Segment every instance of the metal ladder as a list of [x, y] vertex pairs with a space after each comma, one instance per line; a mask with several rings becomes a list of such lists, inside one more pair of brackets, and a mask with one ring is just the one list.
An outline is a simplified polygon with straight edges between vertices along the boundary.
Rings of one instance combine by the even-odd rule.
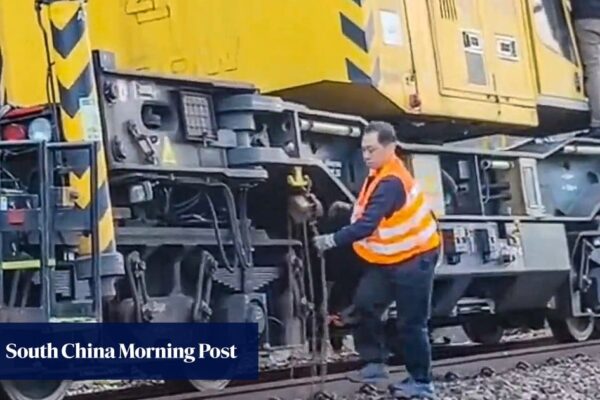
[[[23, 141], [0, 141], [0, 152], [8, 150], [29, 150], [36, 152], [39, 175], [38, 201], [30, 207], [18, 209], [7, 207], [7, 197], [0, 197], [0, 322], [102, 322], [102, 303], [100, 273], [99, 238], [98, 226], [99, 218], [98, 202], [96, 194], [98, 178], [98, 142], [67, 143], [63, 142], [50, 143], [39, 141], [21, 140]], [[65, 167], [60, 164], [58, 155], [73, 151], [86, 152], [90, 167], [91, 177], [90, 181], [91, 205], [87, 211], [75, 208], [59, 209], [56, 199], [52, 194], [57, 172]], [[90, 232], [92, 247], [91, 261], [92, 271], [92, 280], [78, 280], [73, 260], [56, 261], [57, 246], [72, 244], [63, 238]], [[27, 233], [29, 245], [38, 245], [38, 259], [28, 260], [5, 260], [4, 237], [17, 232]], [[39, 284], [39, 298], [32, 304], [28, 304], [29, 290], [32, 284]], [[14, 306], [22, 275], [25, 275], [25, 287], [21, 292], [21, 306]], [[11, 285], [7, 303], [5, 294], [5, 282]], [[12, 278], [9, 283], [5, 281], [10, 270]], [[0, 179], [0, 191], [2, 191], [2, 183]]]

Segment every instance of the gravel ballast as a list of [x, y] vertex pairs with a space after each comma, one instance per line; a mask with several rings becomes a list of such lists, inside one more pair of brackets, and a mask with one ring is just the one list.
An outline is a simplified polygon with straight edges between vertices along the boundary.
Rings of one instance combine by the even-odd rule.
[[[518, 399], [531, 400], [577, 400], [600, 399], [600, 356], [579, 355], [561, 358], [551, 358], [541, 364], [531, 365], [520, 360], [518, 356], [497, 372], [485, 367], [475, 376], [456, 376], [451, 373], [444, 376], [445, 369], [437, 373], [434, 369], [437, 400], [490, 400], [501, 399], [514, 400]], [[76, 382], [68, 394], [78, 394], [143, 386], [163, 383], [160, 381], [102, 381], [98, 382]], [[332, 393], [333, 399], [380, 400], [392, 398], [382, 389], [373, 392], [360, 394], [355, 391], [361, 386], [348, 382], [348, 392], [344, 387], [344, 393]], [[527, 339], [546, 335], [542, 332], [527, 332], [522, 334]], [[478, 366], [465, 374], [480, 370]], [[296, 400], [291, 398], [284, 400]], [[509, 367], [516, 364], [514, 368]]]
[[164, 383], [164, 381], [156, 381], [152, 380], [146, 381], [139, 380], [135, 381], [127, 380], [103, 380], [99, 381], [84, 381], [74, 382], [67, 393], [70, 396], [101, 392], [115, 390], [121, 390], [154, 385], [159, 385]]
[[[438, 400], [577, 400], [585, 400], [600, 399], [600, 359], [590, 357], [586, 355], [579, 355], [571, 357], [556, 359], [552, 358], [539, 365], [530, 365], [525, 362], [518, 362], [515, 368], [495, 374], [491, 369], [483, 369], [481, 373], [471, 377], [436, 376], [435, 386]], [[390, 395], [383, 391], [381, 386], [379, 391], [364, 390], [355, 394], [343, 393], [328, 393], [336, 400], [378, 400], [391, 399]], [[99, 384], [73, 388], [70, 394], [97, 391], [123, 385], [130, 386], [144, 384], [141, 382], [104, 382], [106, 386]], [[350, 391], [359, 389], [360, 385], [348, 383]], [[284, 399], [274, 397], [279, 400], [296, 400], [292, 398]]]
[[541, 365], [531, 366], [525, 363], [521, 363], [516, 367], [508, 371], [490, 376], [479, 375], [475, 377], [464, 379], [460, 379], [450, 382], [436, 381], [438, 399], [443, 400], [488, 400], [505, 399], [544, 400], [548, 399], [565, 400], [579, 400], [600, 399], [600, 360], [583, 355], [559, 359], [550, 359]]
[[[516, 367], [501, 373], [495, 374], [489, 368], [476, 376], [446, 381], [447, 377], [435, 376], [436, 400], [587, 400], [600, 399], [600, 359], [594, 358], [584, 355], [579, 355], [572, 357], [557, 359], [551, 358], [542, 364], [533, 366], [523, 362], [519, 362]], [[378, 391], [363, 390], [351, 395], [331, 394], [333, 400], [389, 400], [393, 398], [380, 387]]]

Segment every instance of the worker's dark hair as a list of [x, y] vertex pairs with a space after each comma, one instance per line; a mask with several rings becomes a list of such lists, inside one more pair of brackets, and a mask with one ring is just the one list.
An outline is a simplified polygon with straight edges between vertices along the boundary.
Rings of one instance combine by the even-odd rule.
[[395, 129], [390, 123], [382, 121], [372, 121], [365, 127], [364, 133], [378, 133], [378, 142], [382, 145], [388, 145], [393, 143], [397, 141]]

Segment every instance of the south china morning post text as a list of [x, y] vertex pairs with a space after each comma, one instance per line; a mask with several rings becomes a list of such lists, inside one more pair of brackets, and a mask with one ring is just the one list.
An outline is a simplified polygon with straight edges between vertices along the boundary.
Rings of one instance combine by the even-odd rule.
[[0, 379], [31, 379], [33, 373], [39, 379], [61, 379], [74, 380], [97, 379], [161, 379], [168, 380], [191, 379], [231, 379], [254, 380], [258, 378], [258, 329], [256, 324], [235, 323], [217, 324], [210, 323], [194, 324], [167, 323], [145, 324], [19, 324], [8, 324], [0, 337]]
[[19, 347], [14, 343], [8, 343], [5, 348], [5, 357], [9, 359], [67, 359], [87, 359], [91, 360], [108, 359], [150, 359], [154, 360], [169, 359], [179, 359], [186, 363], [195, 362], [199, 359], [211, 358], [216, 359], [238, 359], [236, 345], [221, 348], [212, 346], [207, 343], [199, 343], [197, 347], [175, 347], [169, 342], [166, 347], [139, 347], [132, 343], [126, 344], [120, 343], [118, 347], [96, 347], [89, 343], [85, 345], [78, 343], [66, 343], [59, 348], [51, 343], [38, 347]]

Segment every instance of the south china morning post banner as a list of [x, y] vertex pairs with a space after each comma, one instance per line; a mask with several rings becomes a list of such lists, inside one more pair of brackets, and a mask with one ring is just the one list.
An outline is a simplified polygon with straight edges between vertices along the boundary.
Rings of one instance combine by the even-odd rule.
[[147, 323], [83, 324], [60, 323], [34, 324], [24, 323], [1, 324], [0, 345], [0, 380], [34, 379], [41, 380], [86, 380], [95, 379], [170, 380], [207, 379], [256, 380], [258, 376], [258, 326], [254, 323]]

